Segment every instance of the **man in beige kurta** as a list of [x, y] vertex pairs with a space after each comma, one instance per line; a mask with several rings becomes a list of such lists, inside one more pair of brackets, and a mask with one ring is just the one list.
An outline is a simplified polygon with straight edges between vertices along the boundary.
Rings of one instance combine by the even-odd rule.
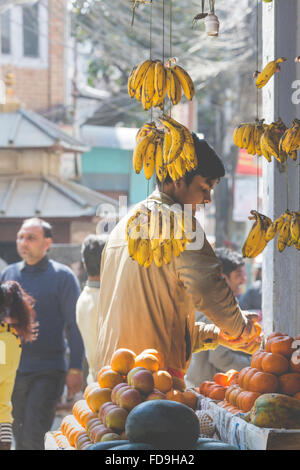
[[[167, 205], [180, 204], [189, 204], [195, 214], [196, 204], [210, 203], [210, 192], [220, 177], [224, 176], [224, 168], [219, 158], [207, 143], [194, 138], [198, 160], [197, 171], [190, 172], [188, 177], [175, 182], [166, 180], [162, 192], [158, 189], [151, 194], [147, 200], [140, 203], [118, 223], [111, 233], [102, 255], [101, 270], [101, 282], [98, 311], [99, 312], [96, 363], [98, 370], [103, 366], [109, 364], [113, 352], [119, 348], [128, 348], [138, 354], [147, 348], [154, 348], [160, 351], [164, 356], [166, 368], [182, 375], [186, 372], [193, 352], [209, 348], [214, 349], [220, 344], [250, 352], [258, 348], [258, 343], [247, 345], [247, 339], [252, 337], [254, 328], [250, 317], [242, 313], [231, 290], [221, 275], [221, 266], [205, 237], [202, 248], [195, 250], [186, 250], [177, 257], [173, 256], [171, 263], [158, 268], [154, 262], [147, 268], [141, 266], [129, 256], [127, 243], [125, 235], [127, 220], [139, 207], [162, 202]], [[195, 310], [202, 312], [213, 324], [195, 323]], [[227, 342], [220, 330], [226, 334], [239, 340], [239, 344]], [[204, 163], [209, 159], [208, 165]]]

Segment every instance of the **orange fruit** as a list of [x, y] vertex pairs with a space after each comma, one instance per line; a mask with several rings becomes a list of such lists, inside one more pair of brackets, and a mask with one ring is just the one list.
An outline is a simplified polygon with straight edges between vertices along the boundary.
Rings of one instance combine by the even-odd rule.
[[99, 386], [98, 382], [94, 382], [88, 385], [87, 386], [84, 391], [84, 398], [86, 399], [87, 396], [90, 391], [94, 388], [98, 388]]
[[184, 399], [183, 392], [179, 391], [180, 390], [171, 389], [170, 391], [166, 393], [166, 397], [168, 401], [169, 400], [179, 402], [185, 404], [184, 401]]
[[145, 354], [143, 353], [136, 357], [135, 362], [135, 367], [143, 367], [148, 370], [152, 372], [154, 372], [158, 371], [159, 367], [159, 363], [158, 358], [151, 354]]
[[153, 373], [154, 384], [154, 388], [164, 393], [168, 392], [172, 387], [173, 385], [173, 381], [172, 377], [167, 371], [159, 370], [158, 371]]
[[185, 390], [187, 391], [183, 392], [183, 400], [186, 405], [195, 410], [196, 408], [198, 397], [198, 396], [194, 391], [190, 390]]
[[228, 376], [224, 373], [219, 372], [214, 375], [213, 380], [216, 384], [223, 386], [227, 386], [228, 384]]
[[105, 365], [107, 366], [102, 367], [99, 371], [97, 375], [97, 380], [99, 383], [99, 379], [98, 381], [99, 377], [103, 374], [102, 373], [108, 370], [112, 370], [111, 369], [110, 365]]
[[99, 384], [101, 388], [108, 388], [112, 389], [118, 384], [124, 382], [122, 375], [117, 372], [110, 369], [108, 370], [104, 371], [100, 376], [98, 375], [97, 379]]
[[135, 366], [135, 362], [136, 354], [132, 351], [128, 349], [123, 348], [119, 348], [121, 349], [116, 350], [113, 355], [111, 359], [110, 365], [112, 370], [121, 374], [122, 375], [127, 375], [128, 372]]
[[90, 420], [98, 417], [98, 415], [97, 413], [92, 411], [89, 409], [90, 410], [85, 410], [79, 414], [80, 423], [82, 426], [85, 430], [88, 423]]
[[84, 409], [88, 409], [87, 401], [82, 399], [75, 402], [72, 409], [73, 416], [77, 419], [79, 412]]
[[163, 356], [158, 350], [154, 349], [147, 349], [143, 351], [142, 354], [150, 354], [154, 356], [158, 359], [159, 363], [159, 370], [162, 370], [164, 367], [164, 360]]
[[94, 389], [90, 391], [90, 392], [87, 396], [87, 403], [90, 409], [94, 412], [98, 412], [100, 408], [104, 403], [112, 401], [111, 400], [111, 389], [109, 388], [97, 388], [99, 389]]

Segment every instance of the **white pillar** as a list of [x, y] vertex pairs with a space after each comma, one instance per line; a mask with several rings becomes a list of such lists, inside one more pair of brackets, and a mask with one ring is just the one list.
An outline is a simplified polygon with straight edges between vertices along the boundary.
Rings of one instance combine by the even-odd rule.
[[[288, 127], [295, 117], [299, 118], [299, 107], [292, 103], [292, 96], [295, 91], [292, 87], [293, 82], [300, 77], [300, 64], [295, 64], [294, 60], [296, 56], [300, 55], [299, 42], [300, 26], [298, 25], [300, 17], [300, 0], [276, 0], [271, 3], [263, 3], [263, 34], [263, 66], [269, 61], [282, 56], [289, 60], [281, 64], [281, 72], [276, 74], [262, 90], [263, 96], [262, 116], [268, 124], [280, 116]], [[300, 252], [293, 247], [288, 247], [280, 254], [277, 249], [277, 238], [269, 243], [263, 254], [263, 299], [262, 303], [263, 317], [263, 324], [265, 332], [280, 331], [291, 335], [300, 334]], [[287, 209], [287, 194], [286, 173], [280, 164], [272, 157], [272, 164], [263, 159], [263, 207], [262, 212], [273, 219], [281, 215]], [[289, 209], [298, 211], [300, 207], [299, 188], [299, 166], [300, 158], [299, 153], [297, 162], [288, 159]]]

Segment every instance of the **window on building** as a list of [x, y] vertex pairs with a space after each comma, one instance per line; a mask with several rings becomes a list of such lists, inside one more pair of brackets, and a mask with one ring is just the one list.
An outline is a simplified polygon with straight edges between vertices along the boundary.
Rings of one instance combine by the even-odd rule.
[[1, 15], [1, 21], [0, 25], [1, 31], [1, 52], [4, 54], [10, 54], [11, 52], [11, 23], [10, 25], [11, 12], [12, 11], [8, 10], [2, 14]]
[[24, 57], [39, 57], [39, 24], [38, 11], [39, 7], [37, 3], [31, 6], [22, 6], [23, 12], [23, 53]]

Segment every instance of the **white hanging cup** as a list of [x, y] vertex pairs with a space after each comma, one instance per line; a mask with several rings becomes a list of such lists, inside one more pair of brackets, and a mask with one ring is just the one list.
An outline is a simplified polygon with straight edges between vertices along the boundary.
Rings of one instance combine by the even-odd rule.
[[211, 13], [207, 15], [205, 19], [205, 30], [208, 36], [218, 36], [219, 30], [219, 23], [220, 25], [218, 18], [215, 14]]

